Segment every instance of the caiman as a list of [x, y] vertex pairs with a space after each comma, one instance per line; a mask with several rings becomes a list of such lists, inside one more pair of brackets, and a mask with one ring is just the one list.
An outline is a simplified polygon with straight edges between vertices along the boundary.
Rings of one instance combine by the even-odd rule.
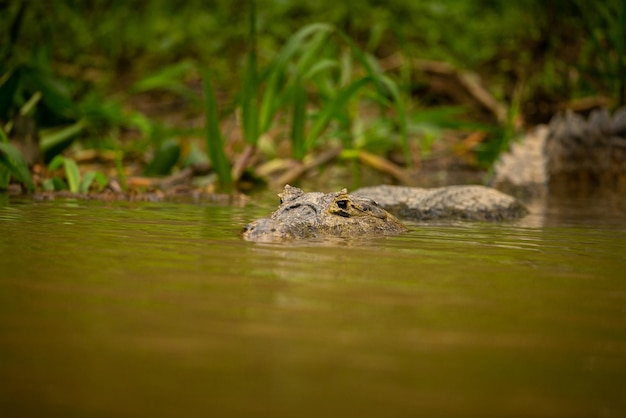
[[600, 192], [615, 192], [619, 195], [626, 192], [626, 107], [622, 107], [611, 114], [605, 108], [592, 111], [587, 119], [580, 115], [572, 112], [556, 115], [547, 126], [540, 126], [530, 132], [519, 142], [512, 145], [510, 152], [502, 155], [494, 167], [495, 175], [493, 185], [498, 188], [514, 192], [527, 190], [535, 194], [541, 194], [549, 191], [550, 195], [570, 196], [575, 195], [586, 196]]
[[279, 242], [305, 238], [338, 237], [354, 237], [398, 234], [406, 231], [406, 227], [396, 218], [378, 205], [374, 200], [350, 194], [344, 189], [337, 192], [328, 193], [314, 192], [306, 193], [298, 188], [286, 185], [283, 192], [279, 194], [281, 204], [278, 209], [267, 218], [261, 218], [246, 225], [241, 233], [245, 240], [261, 242]]
[[406, 226], [390, 213], [386, 209], [410, 220], [455, 219], [478, 220], [503, 220], [522, 216], [527, 213], [526, 209], [513, 198], [495, 190], [480, 186], [452, 186], [435, 189], [424, 189], [394, 186], [379, 186], [361, 189], [352, 194], [348, 194], [346, 189], [331, 193], [312, 192], [307, 194], [301, 189], [286, 185], [283, 192], [279, 194], [281, 201], [279, 208], [267, 218], [261, 218], [246, 225], [241, 233], [245, 240], [261, 242], [282, 242], [305, 238], [378, 236], [399, 234], [407, 230]]

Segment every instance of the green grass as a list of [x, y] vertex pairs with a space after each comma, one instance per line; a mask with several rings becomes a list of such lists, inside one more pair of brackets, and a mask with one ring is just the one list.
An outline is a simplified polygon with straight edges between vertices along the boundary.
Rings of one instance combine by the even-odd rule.
[[[254, 2], [250, 2], [249, 48], [247, 54], [241, 93], [237, 96], [242, 118], [242, 133], [246, 143], [256, 145], [260, 136], [272, 129], [276, 123], [283, 123], [281, 119], [277, 121], [277, 115], [290, 114], [290, 138], [293, 159], [301, 160], [316, 147], [323, 146], [336, 137], [344, 138], [343, 145], [347, 149], [355, 146], [350, 129], [358, 115], [352, 115], [348, 108], [355, 107], [364, 98], [381, 106], [381, 117], [388, 117], [384, 110], [389, 109], [393, 111], [408, 157], [408, 141], [405, 109], [397, 84], [375, 67], [374, 59], [363, 51], [344, 33], [332, 25], [321, 23], [315, 23], [305, 26], [289, 38], [273, 60], [262, 71], [257, 68], [255, 9]], [[230, 165], [223, 151], [224, 140], [220, 130], [215, 96], [209, 77], [204, 75], [206, 109], [207, 145], [208, 153], [223, 186], [231, 185]], [[331, 130], [333, 135], [324, 137]]]
[[[524, 112], [524, 105], [547, 93], [555, 103], [592, 95], [611, 97], [613, 106], [624, 103], [626, 94], [626, 5], [620, 0], [592, 3], [576, 0], [554, 3], [531, 0], [520, 2], [463, 0], [407, 2], [399, 0], [348, 5], [331, 0], [264, 2], [261, 9], [254, 0], [235, 2], [218, 0], [209, 7], [201, 0], [128, 3], [120, 0], [79, 3], [59, 0], [51, 12], [43, 2], [18, 1], [8, 3], [0, 14], [0, 128], [11, 138], [14, 116], [24, 113], [36, 121], [45, 163], [80, 148], [113, 149], [130, 160], [143, 162], [149, 175], [165, 175], [184, 166], [187, 151], [202, 142], [224, 189], [234, 188], [231, 166], [239, 155], [226, 155], [227, 138], [220, 131], [220, 119], [236, 113], [245, 143], [253, 147], [276, 131], [290, 137], [292, 158], [299, 160], [338, 142], [346, 152], [364, 149], [383, 155], [391, 151], [403, 151], [407, 167], [412, 163], [411, 148], [419, 147], [423, 159], [437, 142], [443, 129], [467, 129], [471, 122], [454, 126], [464, 115], [446, 112], [450, 108], [429, 105], [434, 98], [415, 93], [424, 81], [408, 64], [412, 58], [440, 60], [460, 69], [480, 73], [490, 92], [509, 109], [510, 120], [482, 128], [493, 132], [491, 139], [476, 150], [482, 164], [490, 164], [508, 145], [515, 133], [514, 118]], [[205, 126], [186, 126], [142, 113], [133, 100], [142, 97], [170, 95], [185, 104], [185, 117], [204, 116]], [[5, 144], [0, 152], [0, 185], [6, 187], [11, 177], [27, 185], [18, 150]], [[408, 59], [398, 68], [381, 70], [379, 60], [399, 53]], [[219, 113], [213, 85], [228, 96]]]
[[0, 141], [0, 189], [6, 189], [12, 177], [24, 185], [28, 191], [34, 190], [34, 186], [32, 180], [28, 167], [22, 155], [17, 148], [7, 142]]
[[58, 154], [49, 165], [49, 170], [54, 171], [63, 167], [66, 184], [63, 180], [55, 177], [48, 179], [44, 187], [46, 190], [56, 190], [67, 189], [71, 192], [85, 194], [89, 192], [92, 187], [92, 184], [96, 183], [98, 191], [102, 190], [106, 185], [108, 181], [102, 172], [92, 171], [87, 172], [83, 175], [81, 175], [79, 168], [74, 160]]
[[203, 79], [205, 102], [205, 117], [206, 145], [208, 154], [221, 185], [227, 192], [233, 189], [233, 181], [231, 173], [231, 167], [227, 157], [224, 151], [224, 142], [220, 128], [220, 123], [218, 115], [218, 105], [215, 97], [215, 93], [209, 75], [205, 72]]
[[[247, 143], [255, 144], [259, 135], [271, 130], [278, 112], [291, 113], [291, 134], [292, 154], [295, 159], [301, 159], [317, 145], [323, 144], [323, 136], [333, 121], [344, 122], [344, 132], [334, 133], [341, 137], [350, 137], [349, 127], [355, 118], [346, 111], [351, 102], [361, 100], [364, 96], [363, 91], [369, 89], [367, 95], [369, 100], [383, 104], [383, 108], [388, 108], [394, 111], [404, 147], [408, 151], [405, 108], [397, 84], [374, 66], [375, 60], [358, 47], [346, 34], [332, 25], [324, 23], [313, 23], [301, 29], [288, 39], [275, 58], [261, 73], [267, 75], [261, 78], [255, 70], [255, 48], [250, 49], [241, 102], [244, 132]], [[252, 29], [250, 36], [252, 44], [257, 36]], [[255, 123], [256, 109], [259, 108], [259, 124]], [[256, 99], [259, 90], [263, 92], [260, 101]], [[353, 141], [345, 141], [343, 146], [351, 146]], [[261, 127], [258, 132], [250, 127]], [[353, 69], [360, 64], [360, 71]]]

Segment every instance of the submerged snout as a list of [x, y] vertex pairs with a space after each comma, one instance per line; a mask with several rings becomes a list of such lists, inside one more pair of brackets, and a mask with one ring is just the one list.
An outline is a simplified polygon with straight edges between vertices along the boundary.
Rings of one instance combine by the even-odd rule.
[[287, 239], [289, 235], [284, 226], [275, 220], [268, 218], [261, 218], [245, 225], [241, 232], [243, 239], [250, 241], [265, 242], [274, 242]]

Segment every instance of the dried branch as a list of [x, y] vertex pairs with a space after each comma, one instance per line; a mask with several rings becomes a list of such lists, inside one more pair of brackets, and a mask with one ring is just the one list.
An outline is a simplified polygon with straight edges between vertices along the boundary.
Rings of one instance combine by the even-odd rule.
[[[457, 70], [448, 63], [438, 61], [415, 59], [410, 59], [411, 66], [425, 73], [449, 77], [455, 79], [463, 89], [481, 105], [492, 113], [501, 124], [505, 124], [507, 119], [507, 107], [495, 99], [482, 84], [478, 74], [468, 71]], [[381, 67], [386, 70], [390, 70], [399, 67], [405, 62], [405, 58], [401, 54], [397, 53], [381, 61]]]
[[341, 153], [341, 148], [338, 147], [332, 148], [309, 161], [299, 164], [279, 177], [274, 183], [281, 185], [288, 184], [293, 182], [309, 170], [327, 163], [337, 157]]
[[358, 157], [360, 162], [386, 174], [390, 175], [405, 185], [414, 185], [415, 183], [405, 170], [395, 164], [384, 158], [370, 153], [361, 149], [358, 153]]
[[257, 147], [253, 144], [248, 144], [245, 148], [241, 154], [238, 157], [233, 165], [232, 170], [232, 178], [234, 183], [237, 183], [241, 177], [243, 173], [248, 166], [251, 159]]

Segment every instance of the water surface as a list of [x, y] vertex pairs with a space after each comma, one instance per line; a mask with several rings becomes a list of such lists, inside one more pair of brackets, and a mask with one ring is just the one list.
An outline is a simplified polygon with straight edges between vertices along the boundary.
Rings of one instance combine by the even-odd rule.
[[533, 213], [523, 221], [501, 224], [443, 222], [411, 225], [409, 233], [395, 237], [286, 245], [256, 244], [242, 241], [237, 233], [245, 223], [272, 210], [266, 203], [239, 208], [206, 204], [145, 204], [60, 201], [52, 202], [21, 201], [0, 208], [0, 409], [10, 416], [117, 417], [129, 416], [388, 417], [626, 417], [626, 226], [622, 212], [567, 205]]

